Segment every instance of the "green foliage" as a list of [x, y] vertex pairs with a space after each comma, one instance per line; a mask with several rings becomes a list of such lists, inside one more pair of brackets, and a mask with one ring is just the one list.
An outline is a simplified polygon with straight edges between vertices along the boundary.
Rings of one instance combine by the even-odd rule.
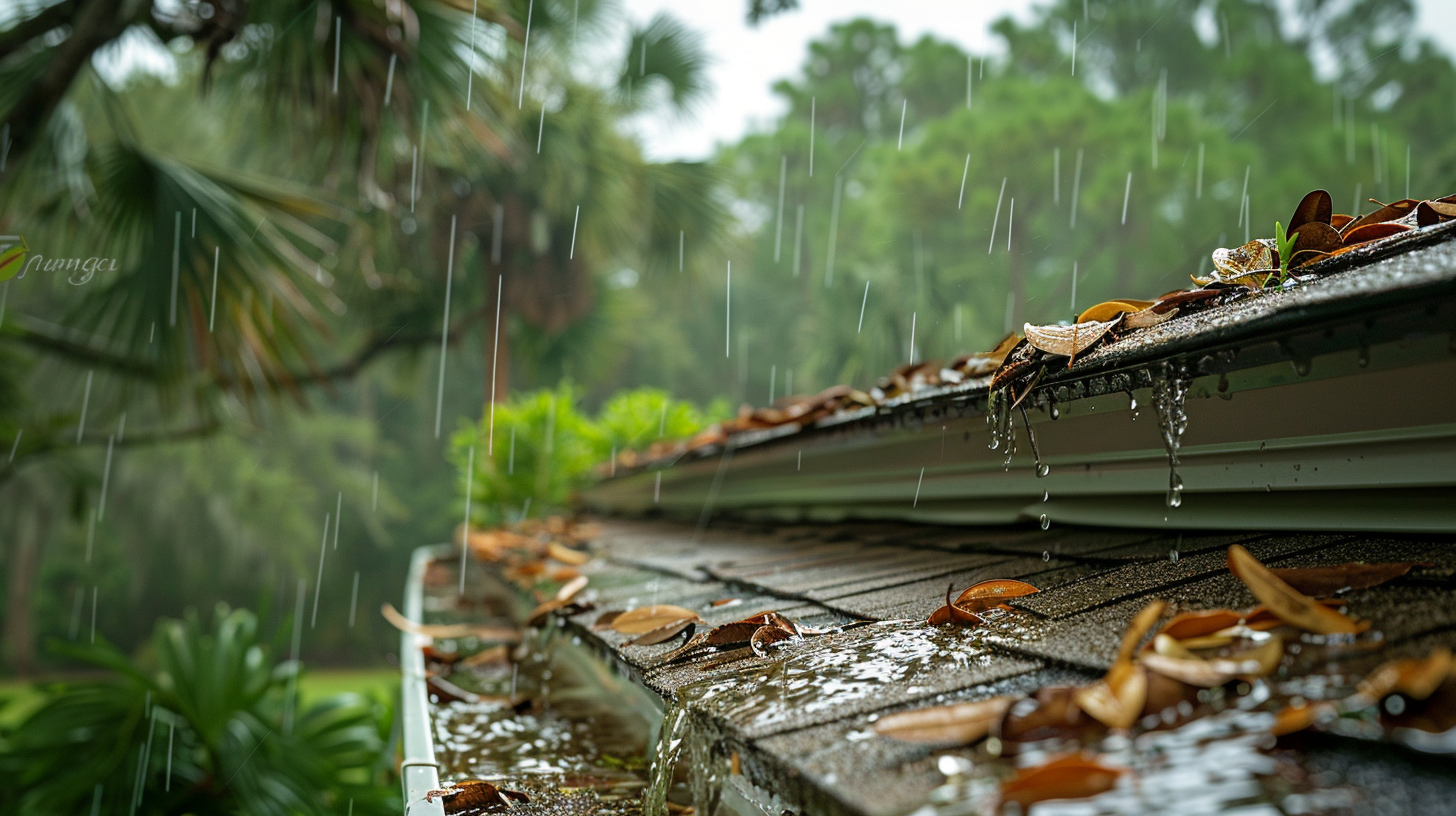
[[89, 813], [97, 796], [103, 813], [136, 813], [140, 814], [243, 813], [271, 816], [324, 815], [342, 812], [352, 800], [355, 814], [386, 814], [398, 809], [393, 787], [386, 784], [387, 763], [382, 732], [391, 715], [387, 702], [341, 694], [295, 710], [297, 663], [278, 660], [260, 636], [255, 614], [220, 605], [207, 625], [192, 613], [182, 620], [160, 620], [152, 639], [152, 663], [135, 664], [101, 638], [96, 645], [55, 647], [108, 672], [104, 678], [50, 685], [45, 702], [18, 725], [0, 735], [0, 807], [14, 814]]
[[487, 404], [481, 423], [463, 428], [453, 436], [451, 457], [458, 469], [461, 495], [469, 485], [472, 521], [488, 525], [523, 516], [528, 511], [538, 514], [564, 508], [574, 491], [590, 480], [598, 467], [607, 463], [614, 452], [645, 449], [655, 441], [685, 439], [727, 413], [725, 403], [715, 403], [706, 413], [689, 403], [671, 398], [664, 390], [646, 389], [619, 392], [608, 399], [594, 419], [579, 410], [577, 390], [567, 381], [555, 388], [517, 395], [492, 407]]
[[1293, 235], [1287, 235], [1281, 222], [1276, 221], [1274, 234], [1278, 252], [1279, 266], [1279, 277], [1281, 281], [1288, 275], [1289, 267], [1297, 240], [1297, 232]]

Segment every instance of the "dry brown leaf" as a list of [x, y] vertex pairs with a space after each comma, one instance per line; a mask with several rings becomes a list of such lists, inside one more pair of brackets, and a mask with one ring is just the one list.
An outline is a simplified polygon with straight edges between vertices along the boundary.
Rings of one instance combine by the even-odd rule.
[[947, 588], [945, 599], [946, 603], [929, 616], [928, 621], [929, 625], [942, 625], [950, 623], [961, 625], [973, 626], [982, 623], [982, 619], [974, 613], [961, 609], [954, 604], [951, 599], [954, 584], [950, 583]]
[[529, 797], [523, 793], [499, 788], [488, 782], [477, 780], [468, 780], [457, 783], [448, 789], [428, 791], [424, 800], [432, 803], [436, 797], [441, 798], [446, 816], [469, 816], [476, 814], [507, 810], [516, 803], [525, 803], [530, 801]]
[[1346, 214], [1332, 214], [1330, 221], [1331, 226], [1337, 230], [1341, 230], [1355, 220], [1354, 217]]
[[1107, 730], [1105, 725], [1087, 716], [1074, 700], [1082, 689], [1073, 687], [1044, 687], [1031, 697], [1013, 704], [1007, 711], [995, 732], [1003, 744], [1003, 751], [1009, 755], [1016, 752], [1020, 743], [1036, 743], [1051, 739], [1076, 739], [1084, 743], [1089, 743], [1104, 736]]
[[[1236, 678], [1262, 676], [1271, 672], [1277, 667], [1283, 655], [1283, 641], [1277, 637], [1271, 637], [1267, 642], [1255, 648], [1222, 657], [1201, 658], [1184, 650], [1180, 654], [1173, 649], [1157, 650], [1151, 654], [1143, 654], [1140, 659], [1147, 668], [1162, 675], [1197, 687], [1208, 688], [1222, 685]], [[1162, 640], [1167, 635], [1159, 635]]]
[[1021, 597], [1039, 592], [1038, 588], [1026, 582], [1010, 579], [998, 579], [980, 582], [966, 589], [956, 599], [952, 605], [966, 612], [977, 613], [1001, 605], [1001, 601], [1012, 598]]
[[1154, 301], [1120, 299], [1099, 303], [1085, 310], [1076, 318], [1076, 323], [1099, 322], [1111, 321], [1119, 315], [1139, 312], [1152, 306]]
[[1400, 693], [1415, 700], [1424, 700], [1436, 691], [1456, 667], [1451, 651], [1444, 647], [1438, 647], [1425, 658], [1393, 660], [1381, 665], [1359, 684], [1357, 692], [1360, 696], [1372, 702], [1377, 702], [1392, 693]]
[[1404, 217], [1414, 211], [1420, 202], [1412, 199], [1405, 199], [1387, 205], [1383, 205], [1375, 211], [1356, 218], [1344, 226], [1341, 230], [1342, 235], [1348, 236], [1350, 232], [1375, 224], [1388, 223]]
[[1364, 243], [1385, 238], [1412, 230], [1409, 226], [1393, 222], [1383, 222], [1381, 223], [1367, 223], [1359, 225], [1351, 225], [1342, 232], [1342, 243], [1344, 247], [1350, 247]]
[[569, 565], [579, 566], [588, 562], [592, 556], [585, 552], [569, 548], [556, 542], [550, 542], [547, 546], [547, 555], [553, 559]]
[[1297, 206], [1289, 222], [1288, 231], [1291, 234], [1306, 224], [1317, 223], [1329, 225], [1333, 213], [1331, 196], [1326, 190], [1314, 190], [1307, 194]]
[[750, 646], [755, 655], [762, 658], [768, 656], [770, 647], [777, 643], [800, 639], [797, 634], [774, 626], [761, 626], [753, 635], [750, 640]]
[[1024, 810], [1037, 802], [1061, 799], [1083, 799], [1111, 790], [1126, 770], [1102, 765], [1092, 759], [1080, 754], [1070, 754], [1036, 767], [1022, 769], [1011, 779], [1002, 784], [1001, 802], [1017, 802]]
[[1297, 591], [1318, 598], [1326, 598], [1345, 590], [1359, 590], [1379, 585], [1406, 574], [1415, 567], [1429, 567], [1434, 565], [1428, 562], [1388, 562], [1365, 564], [1356, 563], [1327, 567], [1280, 569], [1270, 569], [1272, 573]]
[[1416, 208], [1418, 226], [1425, 227], [1451, 220], [1456, 218], [1456, 204], [1442, 200], [1438, 201], [1423, 201]]
[[880, 735], [907, 742], [947, 745], [969, 745], [981, 741], [1002, 718], [1016, 697], [996, 697], [987, 700], [961, 703], [892, 714], [880, 718], [873, 724], [873, 730]]
[[1291, 704], [1277, 712], [1275, 721], [1271, 728], [1271, 733], [1276, 736], [1282, 736], [1304, 730], [1322, 719], [1336, 716], [1338, 711], [1335, 705], [1327, 701], [1318, 701], [1296, 706]]
[[1236, 544], [1229, 547], [1228, 560], [1230, 569], [1268, 609], [1286, 623], [1316, 634], [1354, 634], [1364, 631], [1369, 626], [1331, 609], [1294, 589], [1256, 559], [1243, 547]]
[[1115, 663], [1130, 661], [1138, 645], [1166, 611], [1167, 606], [1165, 602], [1160, 600], [1154, 600], [1144, 606], [1129, 624], [1120, 647]]
[[681, 607], [669, 605], [650, 605], [626, 611], [615, 618], [611, 624], [612, 628], [621, 634], [638, 635], [643, 634], [668, 624], [683, 620], [700, 621], [699, 616], [690, 610]]
[[1119, 321], [1115, 318], [1107, 321], [1095, 321], [1067, 326], [1057, 325], [1035, 326], [1028, 323], [1023, 326], [1027, 341], [1032, 347], [1049, 354], [1071, 357], [1078, 355], [1099, 341]]
[[520, 634], [517, 630], [466, 624], [418, 624], [403, 616], [389, 602], [381, 606], [381, 611], [386, 620], [400, 630], [436, 639], [450, 639], [475, 638], [479, 640], [512, 643], [520, 641]]
[[1075, 702], [1087, 714], [1110, 728], [1119, 729], [1129, 728], [1136, 722], [1144, 708], [1147, 697], [1148, 680], [1144, 668], [1129, 661], [1121, 661], [1114, 664], [1103, 679], [1092, 685], [1078, 690], [1074, 697]]
[[627, 641], [627, 645], [652, 645], [662, 643], [676, 637], [686, 629], [690, 637], [695, 623], [695, 619], [686, 618], [668, 623], [642, 634], [635, 638]]
[[1288, 233], [1295, 236], [1295, 243], [1292, 250], [1291, 259], [1301, 252], [1329, 253], [1341, 247], [1343, 242], [1339, 231], [1325, 223], [1315, 222], [1306, 224], [1296, 230], [1292, 229]]
[[1176, 615], [1159, 630], [1159, 636], [1166, 636], [1176, 641], [1182, 641], [1207, 636], [1239, 624], [1244, 618], [1243, 614], [1230, 610], [1219, 610], [1186, 612]]

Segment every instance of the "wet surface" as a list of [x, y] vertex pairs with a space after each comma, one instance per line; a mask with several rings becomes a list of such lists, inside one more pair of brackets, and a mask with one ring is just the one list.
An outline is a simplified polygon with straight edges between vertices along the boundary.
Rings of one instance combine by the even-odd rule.
[[[445, 781], [477, 777], [532, 794], [535, 813], [663, 815], [696, 802], [702, 813], [728, 816], [714, 804], [746, 796], [758, 811], [850, 816], [997, 814], [998, 788], [1009, 776], [1078, 746], [1060, 738], [1003, 756], [996, 740], [958, 748], [902, 742], [874, 733], [874, 723], [888, 713], [1095, 682], [1113, 661], [1129, 621], [1154, 597], [1177, 611], [1253, 607], [1257, 601], [1227, 569], [1227, 545], [1237, 540], [1275, 569], [1400, 560], [1431, 564], [1381, 586], [1339, 594], [1350, 615], [1374, 623], [1366, 634], [1335, 640], [1276, 628], [1290, 646], [1278, 671], [1236, 691], [1215, 689], [1134, 727], [1081, 744], [1107, 764], [1129, 770], [1111, 790], [1089, 799], [1038, 804], [1031, 814], [1426, 814], [1456, 799], [1456, 744], [1431, 757], [1382, 739], [1368, 721], [1339, 722], [1332, 732], [1275, 739], [1268, 733], [1276, 712], [1288, 700], [1343, 700], [1374, 667], [1395, 657], [1423, 657], [1437, 646], [1456, 647], [1456, 542], [1447, 537], [1113, 534], [1079, 535], [1075, 529], [1005, 538], [895, 525], [694, 528], [634, 523], [607, 527], [588, 566], [590, 608], [554, 625], [520, 655], [513, 682], [504, 664], [451, 680], [498, 701], [439, 704], [434, 725]], [[654, 603], [683, 606], [704, 618], [697, 632], [772, 609], [804, 625], [833, 630], [770, 647], [764, 655], [732, 647], [668, 665], [662, 661], [687, 635], [650, 647], [624, 645], [630, 636], [591, 627], [600, 614]], [[1042, 589], [986, 614], [979, 628], [933, 627], [924, 618], [944, 602], [945, 586], [1016, 577]], [[428, 607], [443, 619], [504, 615], [501, 602], [480, 599], [455, 607], [452, 580]], [[569, 657], [573, 641], [614, 657], [630, 677]], [[650, 725], [638, 717], [644, 699], [659, 700], [653, 710]]]

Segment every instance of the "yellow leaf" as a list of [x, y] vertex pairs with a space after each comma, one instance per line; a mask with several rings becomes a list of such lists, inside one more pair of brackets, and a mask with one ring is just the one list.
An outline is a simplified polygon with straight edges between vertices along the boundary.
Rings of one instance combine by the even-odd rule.
[[882, 717], [874, 723], [873, 730], [880, 735], [907, 742], [949, 745], [969, 745], [977, 742], [986, 736], [1016, 699], [1011, 697], [996, 697], [987, 700], [955, 704], [893, 714]]
[[1348, 617], [1295, 590], [1264, 566], [1240, 545], [1232, 545], [1228, 552], [1229, 568], [1271, 612], [1286, 623], [1309, 632], [1320, 634], [1355, 634], [1367, 629], [1368, 625]]

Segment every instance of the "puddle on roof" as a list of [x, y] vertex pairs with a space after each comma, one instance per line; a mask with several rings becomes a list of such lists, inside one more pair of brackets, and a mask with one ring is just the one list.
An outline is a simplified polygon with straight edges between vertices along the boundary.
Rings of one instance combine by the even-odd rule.
[[860, 703], [883, 696], [888, 684], [896, 684], [896, 693], [911, 697], [937, 691], [947, 674], [971, 675], [991, 666], [991, 655], [970, 630], [928, 626], [925, 622], [893, 621], [867, 626], [799, 644], [782, 660], [684, 686], [677, 691], [679, 698], [692, 701], [694, 708], [755, 733], [793, 722], [807, 721], [826, 709], [852, 710]]

